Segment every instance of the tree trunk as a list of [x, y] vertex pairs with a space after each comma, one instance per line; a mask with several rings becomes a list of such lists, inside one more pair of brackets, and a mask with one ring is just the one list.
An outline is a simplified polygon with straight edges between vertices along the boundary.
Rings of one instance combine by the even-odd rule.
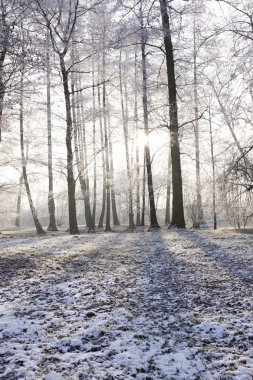
[[[93, 56], [92, 63], [92, 85], [93, 83], [92, 92], [92, 100], [93, 120], [93, 140], [92, 138], [93, 151], [93, 201], [92, 216], [94, 227], [96, 223], [96, 213], [97, 193], [97, 159], [96, 154], [97, 156], [96, 147], [96, 111], [95, 90], [95, 77], [94, 58]], [[94, 42], [93, 39], [93, 34], [92, 37], [92, 42]]]
[[172, 178], [173, 197], [172, 204], [172, 218], [171, 225], [176, 227], [185, 228], [184, 210], [183, 203], [182, 177], [181, 170], [181, 165], [179, 141], [178, 115], [177, 112], [177, 97], [175, 76], [174, 61], [173, 46], [171, 37], [170, 24], [166, 0], [160, 0], [160, 8], [162, 20], [164, 39], [166, 57], [167, 75], [168, 82], [169, 104], [170, 127], [171, 143]]
[[[104, 132], [105, 150], [105, 154], [106, 174], [106, 219], [105, 232], [110, 232], [112, 231], [110, 223], [111, 202], [111, 196], [110, 175], [109, 154], [108, 132], [107, 129], [106, 108], [106, 92], [105, 83], [103, 83], [103, 103], [104, 123]], [[105, 67], [105, 64], [103, 64], [103, 67]]]
[[66, 70], [64, 58], [62, 54], [60, 54], [60, 62], [61, 70], [63, 81], [64, 92], [66, 113], [66, 119], [67, 123], [66, 136], [67, 160], [67, 173], [68, 195], [69, 221], [69, 230], [70, 234], [79, 234], [79, 231], [77, 223], [76, 211], [75, 188], [75, 182], [73, 168], [73, 162], [72, 139], [73, 127], [72, 123], [71, 108], [70, 97], [69, 84], [68, 71]]
[[21, 208], [21, 199], [22, 195], [23, 179], [23, 175], [21, 175], [19, 181], [19, 191], [17, 200], [16, 209], [15, 227], [20, 228], [21, 224], [20, 225]]
[[2, 140], [2, 121], [3, 111], [4, 103], [3, 105], [5, 93], [6, 87], [5, 89], [4, 74], [4, 70], [5, 60], [7, 52], [7, 48], [9, 39], [10, 28], [6, 23], [6, 21], [4, 13], [4, 6], [2, 2], [1, 6], [2, 16], [1, 35], [2, 43], [1, 41], [0, 62], [0, 143]]
[[147, 174], [148, 190], [149, 197], [150, 215], [150, 229], [155, 229], [160, 227], [157, 220], [155, 204], [154, 195], [153, 182], [152, 175], [151, 160], [149, 142], [148, 105], [147, 84], [147, 70], [146, 65], [147, 67], [146, 58], [146, 48], [145, 44], [146, 44], [145, 32], [143, 22], [142, 7], [141, 9], [141, 15], [140, 19], [141, 23], [141, 41], [142, 63], [142, 80], [143, 101], [144, 123], [144, 128], [146, 140], [146, 143], [144, 148], [146, 165]]
[[47, 118], [48, 140], [48, 174], [49, 186], [48, 199], [49, 221], [49, 225], [47, 229], [50, 231], [58, 231], [56, 224], [55, 215], [55, 206], [53, 190], [53, 167], [52, 156], [53, 158], [52, 151], [52, 132], [51, 109], [51, 77], [50, 54], [50, 41], [49, 30], [47, 33]]
[[[127, 172], [128, 194], [128, 201], [129, 227], [131, 230], [134, 226], [133, 202], [132, 185], [132, 181], [131, 170], [129, 152], [129, 145], [128, 126], [128, 122], [127, 117], [128, 119], [127, 110], [127, 99], [125, 99], [125, 106], [124, 104], [123, 93], [122, 72], [122, 62], [121, 55], [122, 57], [122, 53], [120, 50], [119, 71], [120, 86], [121, 104], [122, 115], [123, 127], [124, 136], [125, 148], [126, 158]], [[126, 91], [125, 92], [125, 96], [127, 96]]]
[[[89, 178], [87, 170], [88, 165], [87, 160], [86, 135], [85, 125], [84, 120], [84, 108], [82, 96], [82, 92], [77, 90], [77, 96], [75, 102], [75, 94], [73, 90], [73, 96], [72, 98], [74, 103], [73, 110], [73, 115], [75, 115], [75, 108], [77, 108], [77, 115], [75, 116], [76, 120], [76, 129], [74, 129], [74, 139], [79, 135], [80, 154], [77, 152], [79, 173], [79, 179], [85, 206], [85, 215], [86, 223], [90, 232], [94, 232], [95, 227], [94, 220], [92, 216], [91, 208], [90, 203]], [[75, 143], [76, 148], [74, 149], [78, 150], [78, 145], [79, 144]], [[75, 137], [75, 130], [79, 132]], [[81, 83], [79, 83], [80, 87], [81, 89]], [[79, 113], [81, 108], [81, 114]], [[75, 87], [73, 84], [73, 89]]]
[[214, 149], [213, 140], [212, 123], [210, 107], [209, 108], [209, 125], [210, 135], [211, 151], [212, 171], [212, 186], [213, 214], [213, 222], [214, 230], [218, 229], [217, 228], [217, 222], [216, 203], [216, 177], [215, 164]]
[[145, 210], [146, 204], [145, 206], [146, 200], [146, 190], [145, 192], [146, 186], [146, 163], [145, 154], [144, 152], [143, 169], [142, 187], [142, 203], [141, 220], [141, 226], [145, 227]]
[[199, 140], [199, 136], [198, 105], [198, 89], [197, 66], [197, 58], [196, 35], [196, 16], [194, 12], [193, 38], [194, 44], [193, 58], [194, 60], [194, 106], [195, 120], [194, 124], [195, 146], [196, 169], [196, 185], [197, 207], [197, 227], [204, 223], [204, 218], [202, 202], [201, 189], [200, 166], [200, 155]]
[[109, 154], [110, 162], [110, 175], [111, 193], [112, 213], [113, 221], [113, 225], [120, 225], [120, 224], [117, 211], [116, 200], [115, 190], [114, 177], [114, 173], [113, 154], [112, 135], [110, 119], [110, 111], [109, 106], [107, 101], [108, 131]]
[[165, 225], [170, 225], [171, 219], [170, 205], [171, 201], [171, 157], [169, 152], [168, 157], [168, 164], [167, 181], [167, 188], [166, 203], [165, 220]]
[[99, 115], [100, 132], [101, 144], [101, 148], [102, 152], [101, 156], [102, 162], [103, 180], [102, 199], [102, 204], [101, 213], [100, 215], [98, 227], [102, 228], [103, 226], [104, 218], [105, 214], [106, 198], [106, 177], [105, 158], [105, 146], [104, 142], [103, 131], [102, 114], [101, 101], [100, 87], [98, 85], [98, 95]]
[[37, 213], [34, 206], [31, 193], [27, 174], [26, 167], [26, 162], [24, 144], [24, 101], [23, 103], [24, 97], [24, 78], [23, 67], [21, 70], [21, 77], [20, 98], [20, 143], [21, 151], [22, 169], [22, 173], [26, 190], [27, 195], [30, 208], [35, 226], [36, 228], [37, 234], [41, 234], [40, 235], [45, 233], [41, 225], [37, 216]]
[[138, 95], [137, 88], [137, 52], [135, 52], [135, 90], [134, 111], [134, 119], [135, 131], [136, 151], [136, 202], [136, 214], [137, 212], [136, 219], [136, 226], [140, 226], [141, 224], [141, 216], [140, 195], [140, 162], [139, 151], [138, 130], [139, 132], [138, 123], [138, 106], [137, 93]]

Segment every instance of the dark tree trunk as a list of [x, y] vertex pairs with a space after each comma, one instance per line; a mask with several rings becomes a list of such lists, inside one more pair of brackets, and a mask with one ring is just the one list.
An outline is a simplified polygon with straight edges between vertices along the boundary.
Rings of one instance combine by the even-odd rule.
[[140, 162], [139, 151], [138, 130], [139, 132], [138, 125], [138, 106], [137, 93], [138, 95], [137, 88], [137, 74], [138, 76], [137, 69], [137, 52], [135, 52], [135, 91], [134, 112], [134, 117], [135, 131], [136, 151], [136, 203], [136, 226], [140, 226], [141, 224], [141, 216], [140, 195]]
[[210, 107], [209, 108], [209, 128], [210, 134], [211, 150], [212, 170], [212, 177], [213, 175], [212, 182], [212, 188], [213, 208], [213, 222], [214, 230], [218, 229], [217, 228], [217, 222], [216, 203], [216, 177], [215, 162], [214, 151], [213, 138], [212, 123]]
[[1, 4], [1, 12], [2, 12], [1, 16], [2, 20], [1, 24], [1, 35], [2, 43], [1, 41], [0, 62], [0, 143], [2, 139], [2, 120], [4, 103], [5, 90], [6, 90], [5, 86], [4, 77], [4, 70], [5, 60], [7, 52], [7, 48], [9, 39], [10, 27], [6, 23], [4, 6], [5, 5]]
[[147, 83], [147, 78], [146, 47], [146, 43], [145, 30], [143, 25], [143, 21], [142, 8], [141, 10], [141, 19], [140, 17], [141, 25], [141, 41], [142, 63], [142, 72], [143, 78], [142, 82], [143, 98], [144, 125], [145, 136], [147, 141], [144, 148], [146, 165], [149, 200], [150, 212], [150, 229], [160, 228], [157, 219], [155, 203], [154, 197], [153, 180], [152, 175], [151, 160], [149, 144], [148, 140], [149, 138], [148, 112], [148, 106]]
[[142, 187], [142, 203], [141, 220], [141, 226], [145, 226], [145, 210], [146, 204], [145, 206], [146, 200], [146, 190], [145, 192], [146, 184], [146, 165], [145, 154], [144, 152], [143, 169]]
[[101, 213], [100, 215], [98, 227], [102, 228], [104, 220], [106, 203], [106, 177], [105, 158], [105, 146], [104, 142], [103, 131], [102, 114], [101, 101], [100, 87], [98, 85], [98, 95], [99, 115], [100, 133], [102, 156], [101, 154], [102, 162], [103, 180], [102, 199], [102, 204]]
[[47, 118], [48, 140], [48, 174], [49, 186], [48, 199], [49, 221], [49, 225], [47, 229], [50, 231], [58, 231], [56, 224], [55, 215], [55, 206], [53, 188], [53, 163], [52, 156], [53, 158], [52, 151], [52, 132], [51, 109], [51, 78], [50, 55], [50, 39], [49, 32], [47, 32]]
[[79, 231], [77, 223], [76, 211], [75, 188], [75, 182], [73, 168], [73, 162], [72, 139], [73, 127], [72, 122], [71, 109], [70, 96], [69, 85], [68, 72], [66, 69], [63, 55], [60, 53], [60, 63], [63, 82], [65, 100], [66, 116], [67, 125], [66, 134], [67, 161], [67, 173], [68, 195], [69, 219], [69, 230], [70, 234], [79, 234]]
[[166, 203], [165, 220], [165, 225], [169, 225], [171, 221], [171, 214], [170, 210], [171, 210], [170, 206], [171, 202], [171, 159], [170, 154], [169, 152], [168, 161], [168, 165], [167, 182], [167, 188]]
[[[73, 101], [75, 105], [73, 108], [73, 115], [75, 115], [75, 107], [77, 107], [76, 134], [76, 140], [77, 138], [77, 131], [79, 131], [79, 143], [81, 155], [77, 151], [79, 174], [79, 178], [85, 206], [85, 215], [86, 223], [90, 232], [94, 232], [95, 228], [94, 220], [92, 216], [90, 201], [89, 180], [87, 169], [88, 165], [87, 160], [86, 135], [85, 125], [84, 120], [84, 106], [82, 96], [82, 91], [77, 91], [77, 100], [75, 103], [75, 92], [73, 91]], [[78, 151], [78, 144], [76, 144], [76, 148]], [[81, 81], [79, 84], [81, 89]], [[81, 114], [79, 113], [81, 108]]]
[[108, 138], [109, 148], [110, 168], [110, 175], [111, 193], [112, 213], [113, 221], [113, 225], [120, 225], [120, 224], [117, 211], [116, 200], [115, 188], [114, 177], [114, 173], [113, 154], [112, 135], [110, 119], [110, 110], [108, 104], [108, 100], [107, 103], [108, 123]]
[[[92, 216], [94, 227], [96, 224], [96, 214], [97, 194], [97, 165], [96, 138], [96, 110], [95, 89], [95, 73], [94, 62], [94, 58], [93, 56], [92, 63], [92, 81], [93, 85], [92, 90], [92, 99], [93, 119], [93, 141], [92, 139], [93, 150], [93, 199]], [[92, 37], [92, 42], [94, 42], [93, 39], [93, 34]]]
[[[110, 232], [112, 231], [111, 226], [111, 213], [110, 215], [111, 209], [111, 196], [110, 175], [109, 154], [109, 150], [108, 133], [107, 128], [106, 107], [106, 93], [105, 82], [103, 85], [103, 104], [104, 124], [104, 132], [105, 150], [105, 154], [106, 174], [106, 219], [105, 232]], [[105, 65], [102, 66], [105, 67]]]
[[172, 203], [172, 218], [171, 225], [176, 227], [185, 228], [184, 210], [183, 203], [182, 177], [181, 170], [181, 165], [179, 141], [178, 119], [177, 108], [177, 97], [175, 76], [174, 61], [173, 46], [171, 36], [169, 15], [167, 9], [167, 4], [166, 0], [160, 0], [160, 8], [162, 20], [164, 39], [165, 51], [166, 55], [167, 75], [168, 82], [169, 102], [170, 128], [171, 140], [172, 179], [173, 198]]

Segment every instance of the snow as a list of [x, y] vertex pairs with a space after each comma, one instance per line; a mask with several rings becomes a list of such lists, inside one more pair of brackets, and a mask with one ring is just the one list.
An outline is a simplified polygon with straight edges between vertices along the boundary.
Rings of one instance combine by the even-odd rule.
[[213, 232], [206, 230], [195, 232], [184, 230], [162, 230], [158, 232], [112, 233], [87, 234], [78, 236], [57, 236], [0, 238], [0, 378], [4, 380], [69, 380], [95, 379], [184, 380], [237, 380], [253, 380], [253, 306], [252, 289], [253, 285], [252, 236], [228, 231]]

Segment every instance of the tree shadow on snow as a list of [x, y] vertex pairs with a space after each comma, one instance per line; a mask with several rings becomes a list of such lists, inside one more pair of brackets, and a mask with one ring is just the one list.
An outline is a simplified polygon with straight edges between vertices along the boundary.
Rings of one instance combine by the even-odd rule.
[[220, 264], [223, 268], [231, 273], [233, 277], [237, 278], [249, 286], [253, 286], [253, 268], [252, 263], [248, 263], [247, 261], [233, 253], [229, 251], [201, 236], [196, 232], [185, 231], [181, 234], [188, 240], [197, 245], [210, 257]]

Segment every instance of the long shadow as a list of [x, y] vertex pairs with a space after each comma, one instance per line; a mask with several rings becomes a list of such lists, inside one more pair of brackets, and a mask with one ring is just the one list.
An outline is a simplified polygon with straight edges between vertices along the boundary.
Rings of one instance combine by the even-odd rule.
[[32, 258], [22, 256], [22, 257], [16, 255], [13, 257], [8, 257], [0, 256], [0, 287], [4, 287], [9, 285], [13, 279], [17, 279], [18, 277], [22, 275], [24, 276], [26, 272], [29, 276], [34, 272], [34, 271], [36, 267], [35, 260]]
[[196, 232], [182, 231], [181, 233], [185, 238], [193, 243], [198, 245], [207, 255], [211, 257], [220, 264], [223, 268], [227, 270], [235, 277], [242, 281], [248, 286], [253, 287], [253, 268], [252, 263], [248, 264], [245, 260], [226, 250], [217, 244], [216, 244], [201, 236]]
[[[113, 239], [105, 240], [99, 245], [98, 245], [88, 253], [80, 254], [78, 252], [72, 257], [64, 256], [65, 251], [71, 251], [71, 248], [75, 248], [79, 245], [86, 245], [85, 235], [65, 241], [61, 242], [61, 236], [54, 236], [43, 239], [37, 237], [24, 242], [24, 239], [20, 239], [10, 242], [11, 244], [0, 249], [1, 254], [0, 257], [0, 282], [1, 286], [6, 286], [11, 285], [12, 281], [22, 278], [29, 278], [43, 274], [45, 279], [51, 275], [58, 277], [62, 277], [67, 276], [71, 273], [76, 273], [90, 269], [91, 268], [87, 264], [95, 260], [104, 253], [108, 244], [115, 239], [117, 240], [117, 234], [114, 234]], [[90, 235], [88, 243], [96, 240], [102, 234], [96, 234]], [[29, 251], [20, 253], [18, 250], [19, 247], [25, 248], [26, 246]], [[48, 272], [42, 273], [41, 264], [47, 266]], [[48, 246], [42, 246], [48, 241]], [[11, 248], [11, 252], [8, 252], [8, 248]], [[3, 251], [6, 247], [7, 252]], [[51, 245], [51, 240], [54, 243]], [[12, 253], [14, 249], [16, 252]], [[51, 263], [55, 265], [50, 265]]]

